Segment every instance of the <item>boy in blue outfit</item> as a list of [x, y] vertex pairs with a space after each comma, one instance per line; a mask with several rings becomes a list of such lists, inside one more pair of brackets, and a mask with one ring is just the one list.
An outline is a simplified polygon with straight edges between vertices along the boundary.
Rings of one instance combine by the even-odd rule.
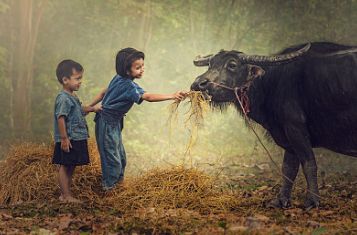
[[144, 53], [133, 48], [126, 48], [119, 51], [116, 57], [116, 69], [117, 75], [114, 76], [107, 89], [103, 90], [94, 100], [90, 106], [93, 106], [102, 100], [102, 110], [96, 114], [95, 120], [96, 124], [95, 128], [97, 144], [101, 159], [102, 175], [102, 184], [104, 190], [112, 189], [115, 185], [123, 180], [126, 164], [126, 155], [122, 140], [121, 131], [123, 127], [123, 117], [130, 109], [134, 103], [140, 104], [145, 100], [151, 102], [156, 102], [168, 100], [181, 100], [186, 96], [186, 92], [181, 91], [173, 94], [155, 94], [145, 92], [138, 84], [134, 82], [134, 79], [140, 79], [144, 72]]
[[57, 79], [63, 87], [63, 89], [57, 96], [55, 101], [54, 120], [54, 128], [55, 148], [52, 163], [60, 165], [59, 168], [59, 176], [58, 176], [61, 193], [59, 200], [65, 202], [80, 202], [79, 200], [73, 197], [70, 189], [72, 181], [72, 177], [76, 166], [89, 164], [89, 157], [87, 144], [88, 132], [87, 124], [84, 116], [89, 112], [95, 112], [100, 110], [100, 106], [86, 107], [82, 107], [80, 101], [74, 92], [79, 90], [83, 73], [83, 67], [78, 63], [72, 60], [64, 60], [58, 64], [56, 71]]

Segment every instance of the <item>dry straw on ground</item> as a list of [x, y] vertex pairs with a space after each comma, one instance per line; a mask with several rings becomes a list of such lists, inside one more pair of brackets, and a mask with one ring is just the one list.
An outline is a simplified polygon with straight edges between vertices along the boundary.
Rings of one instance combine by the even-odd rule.
[[126, 211], [143, 208], [162, 208], [166, 209], [183, 208], [198, 211], [202, 213], [212, 213], [221, 212], [232, 209], [235, 205], [236, 201], [233, 194], [223, 193], [214, 185], [212, 178], [194, 169], [186, 169], [182, 167], [176, 167], [164, 170], [158, 169], [152, 170], [142, 177], [132, 178], [125, 183], [121, 189], [116, 190], [114, 195], [108, 198], [108, 202], [113, 205], [117, 210]]
[[[122, 212], [126, 212], [148, 207], [168, 209], [184, 208], [198, 211], [202, 213], [210, 213], [221, 212], [232, 209], [237, 203], [233, 195], [222, 191], [216, 187], [214, 182], [211, 177], [195, 169], [186, 169], [182, 167], [175, 167], [168, 169], [155, 169], [137, 177], [127, 177], [123, 185], [120, 185], [108, 194], [103, 193], [100, 184], [101, 177], [100, 164], [96, 150], [95, 143], [90, 143], [91, 164], [89, 166], [79, 167], [75, 173], [73, 191], [79, 198], [87, 203], [100, 205], [104, 204], [113, 207]], [[12, 147], [6, 159], [0, 162], [0, 204], [10, 204], [22, 202], [36, 201], [41, 202], [53, 202], [59, 197], [59, 190], [57, 180], [57, 168], [51, 164], [53, 146], [30, 144], [23, 144], [21, 145]]]
[[[51, 164], [53, 149], [53, 145], [42, 145], [26, 143], [11, 148], [5, 160], [0, 162], [0, 204], [15, 203], [34, 200], [45, 201], [59, 196], [59, 189], [57, 181], [57, 167]], [[100, 166], [98, 158], [92, 158], [92, 163], [87, 167], [79, 167], [76, 169], [73, 190], [75, 194], [79, 194], [82, 199], [87, 200], [93, 200], [100, 186]], [[95, 152], [95, 144], [90, 142], [90, 153], [92, 157]]]

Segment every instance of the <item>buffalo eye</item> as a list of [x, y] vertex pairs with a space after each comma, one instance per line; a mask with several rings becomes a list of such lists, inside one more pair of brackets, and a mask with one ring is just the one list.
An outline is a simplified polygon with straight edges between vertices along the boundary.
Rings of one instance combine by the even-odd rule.
[[227, 65], [228, 70], [233, 71], [235, 71], [237, 67], [237, 63], [234, 61], [230, 61]]

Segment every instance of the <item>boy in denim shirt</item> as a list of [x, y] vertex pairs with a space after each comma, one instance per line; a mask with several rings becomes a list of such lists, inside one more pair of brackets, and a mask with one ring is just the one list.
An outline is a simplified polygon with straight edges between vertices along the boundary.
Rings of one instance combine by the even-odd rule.
[[117, 75], [114, 76], [107, 89], [103, 90], [94, 100], [91, 105], [95, 105], [102, 100], [102, 111], [96, 114], [95, 120], [96, 124], [95, 128], [97, 144], [101, 159], [102, 175], [102, 185], [105, 190], [110, 190], [119, 182], [123, 181], [126, 164], [126, 155], [122, 141], [121, 131], [123, 127], [123, 117], [130, 109], [134, 103], [140, 104], [144, 100], [151, 102], [155, 102], [169, 100], [181, 100], [186, 96], [186, 92], [181, 91], [173, 94], [155, 94], [145, 92], [138, 84], [134, 82], [134, 79], [140, 79], [144, 72], [144, 53], [132, 48], [126, 48], [119, 51], [116, 57], [116, 69]]
[[74, 92], [79, 90], [83, 73], [83, 67], [77, 62], [70, 60], [64, 60], [58, 64], [56, 72], [57, 78], [62, 85], [64, 89], [56, 96], [54, 115], [54, 126], [55, 148], [52, 163], [60, 165], [58, 178], [61, 191], [60, 201], [69, 202], [81, 202], [72, 196], [70, 189], [73, 174], [76, 166], [89, 164], [89, 157], [87, 144], [88, 132], [87, 124], [84, 116], [89, 112], [95, 112], [100, 110], [100, 106], [88, 107], [82, 107], [80, 101]]

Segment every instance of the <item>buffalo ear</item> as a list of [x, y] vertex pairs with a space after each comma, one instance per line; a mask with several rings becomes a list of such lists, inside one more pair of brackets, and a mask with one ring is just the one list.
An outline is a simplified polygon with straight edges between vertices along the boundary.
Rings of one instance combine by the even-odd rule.
[[248, 64], [248, 74], [249, 78], [247, 79], [255, 79], [255, 78], [263, 76], [265, 73], [264, 68], [263, 70], [260, 66]]

